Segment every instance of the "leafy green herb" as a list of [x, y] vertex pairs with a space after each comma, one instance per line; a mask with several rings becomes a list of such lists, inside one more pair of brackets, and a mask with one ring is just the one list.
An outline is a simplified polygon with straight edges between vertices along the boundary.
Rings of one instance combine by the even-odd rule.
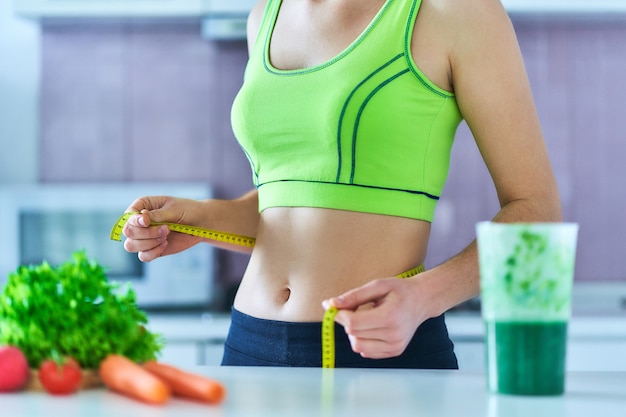
[[163, 346], [163, 338], [145, 329], [147, 315], [136, 306], [136, 294], [130, 285], [122, 285], [108, 281], [103, 267], [96, 262], [88, 259], [83, 250], [72, 254], [72, 259], [54, 268], [45, 262], [39, 265], [19, 267], [16, 272], [11, 273], [0, 297], [0, 344], [17, 345], [24, 353], [31, 368], [38, 368], [45, 359], [59, 355], [73, 357], [84, 368], [97, 368], [102, 360], [110, 353], [121, 354], [136, 362], [142, 362], [156, 358]]

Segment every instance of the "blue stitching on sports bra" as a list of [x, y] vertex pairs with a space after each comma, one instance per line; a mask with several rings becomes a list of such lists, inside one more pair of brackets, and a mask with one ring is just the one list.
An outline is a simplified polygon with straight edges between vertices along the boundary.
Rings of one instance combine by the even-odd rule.
[[[417, 15], [419, 11], [416, 12], [418, 5], [416, 0], [413, 0], [409, 17], [405, 31], [404, 40], [404, 45], [405, 55], [408, 67], [417, 80], [426, 88], [433, 93], [441, 97], [448, 99], [455, 99], [455, 94], [444, 90], [438, 87], [434, 87], [431, 81], [423, 75], [417, 66], [412, 60], [410, 50], [411, 40], [408, 38], [412, 27], [414, 28]], [[421, 0], [419, 2], [421, 6]]]
[[373, 189], [393, 191], [409, 193], [409, 194], [422, 195], [431, 199], [439, 201], [440, 197], [423, 191], [415, 190], [402, 189], [370, 185], [361, 184], [353, 183], [346, 183], [326, 181], [303, 180], [293, 179], [286, 179], [284, 180], [280, 180], [270, 181], [257, 185], [257, 189], [264, 185], [269, 184], [283, 182], [303, 182], [308, 183], [331, 184], [349, 186], [353, 186]]
[[339, 182], [341, 171], [342, 160], [341, 141], [341, 131], [343, 124], [344, 117], [348, 106], [354, 95], [357, 91], [360, 88], [370, 79], [403, 56], [403, 54], [398, 54], [390, 60], [378, 68], [361, 81], [352, 91], [349, 95], [345, 101], [341, 111], [338, 124], [337, 137], [338, 163], [338, 167], [337, 171], [336, 182]]
[[352, 142], [352, 163], [350, 179], [350, 184], [354, 183], [354, 179], [356, 167], [356, 146], [358, 129], [362, 115], [366, 107], [369, 102], [374, 96], [377, 93], [384, 87], [401, 76], [409, 72], [409, 68], [403, 70], [379, 84], [375, 89], [370, 92], [370, 93], [362, 103], [356, 118], [353, 131]]

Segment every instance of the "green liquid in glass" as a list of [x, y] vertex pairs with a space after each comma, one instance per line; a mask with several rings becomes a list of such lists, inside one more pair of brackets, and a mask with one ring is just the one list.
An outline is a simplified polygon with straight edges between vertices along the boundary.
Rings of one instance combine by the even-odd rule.
[[567, 322], [486, 322], [487, 364], [489, 387], [491, 391], [508, 394], [531, 395], [558, 395], [564, 393], [565, 371], [565, 361], [567, 337]]

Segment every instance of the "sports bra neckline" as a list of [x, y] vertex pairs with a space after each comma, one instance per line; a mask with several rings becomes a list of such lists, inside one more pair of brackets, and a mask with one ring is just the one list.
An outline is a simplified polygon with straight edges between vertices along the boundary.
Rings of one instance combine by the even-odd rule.
[[340, 52], [333, 57], [323, 62], [308, 67], [289, 69], [283, 69], [275, 67], [272, 63], [270, 56], [271, 46], [274, 34], [275, 26], [284, 0], [276, 0], [275, 8], [271, 16], [272, 20], [268, 25], [267, 31], [265, 35], [263, 50], [264, 65], [268, 72], [283, 75], [291, 75], [304, 74], [321, 70], [331, 65], [345, 57], [361, 43], [373, 29], [382, 17], [393, 0], [386, 0], [374, 17], [361, 33]]

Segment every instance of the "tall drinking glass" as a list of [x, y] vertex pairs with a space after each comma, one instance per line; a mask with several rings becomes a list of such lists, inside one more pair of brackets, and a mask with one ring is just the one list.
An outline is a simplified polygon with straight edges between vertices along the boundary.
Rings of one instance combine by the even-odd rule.
[[482, 317], [485, 325], [486, 359], [488, 388], [491, 392], [524, 395], [561, 395], [565, 390], [565, 366], [568, 322], [571, 314], [571, 304], [578, 226], [574, 223], [507, 223], [481, 222], [476, 225], [480, 275]]

